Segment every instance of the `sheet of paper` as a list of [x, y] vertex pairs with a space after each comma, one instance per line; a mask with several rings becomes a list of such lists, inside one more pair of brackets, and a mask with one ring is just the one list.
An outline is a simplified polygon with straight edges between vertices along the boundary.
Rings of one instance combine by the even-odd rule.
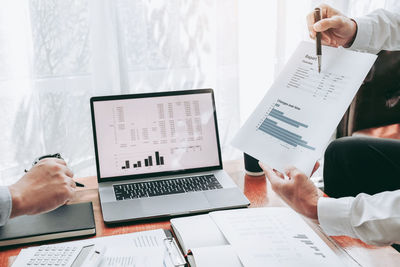
[[[173, 266], [165, 249], [164, 240], [166, 237], [164, 230], [158, 228], [157, 230], [147, 231], [118, 235], [97, 238], [95, 239], [85, 240], [85, 242], [94, 242], [105, 245], [107, 249], [103, 262], [110, 263], [103, 266], [126, 266], [149, 267], [171, 267]], [[136, 263], [133, 265], [128, 265], [132, 262]]]
[[[191, 266], [200, 267], [219, 267], [223, 266], [236, 267], [243, 267], [234, 249], [229, 245], [223, 246], [215, 246], [196, 248], [192, 250], [194, 261], [194, 265], [192, 262]], [[188, 260], [190, 257], [188, 255]]]
[[106, 250], [105, 254], [101, 263], [99, 267], [129, 267], [133, 266], [138, 267], [155, 267], [160, 266], [164, 267], [164, 256], [165, 251], [160, 248], [148, 248], [150, 247], [142, 248], [135, 248], [123, 246], [112, 246]]
[[270, 89], [232, 141], [232, 145], [280, 171], [284, 171], [285, 167], [291, 165], [295, 166], [304, 172], [310, 174], [315, 163], [321, 154], [343, 115], [377, 57], [376, 55], [356, 52], [341, 48], [323, 47], [322, 55], [322, 71], [318, 74], [317, 67], [317, 58], [315, 54], [315, 44], [310, 42], [301, 42], [298, 47]]
[[102, 244], [108, 247], [117, 247], [124, 246], [132, 248], [160, 248], [164, 247], [163, 241], [166, 237], [164, 230], [160, 229], [155, 230], [147, 231], [126, 234], [116, 235], [96, 238], [94, 239], [90, 239], [79, 241], [74, 242], [91, 243]]
[[69, 244], [77, 246], [79, 245], [98, 244], [106, 246], [106, 251], [101, 266], [125, 266], [148, 267], [173, 267], [173, 265], [168, 254], [165, 249], [164, 240], [166, 237], [164, 230], [160, 229], [155, 230], [132, 233], [109, 236], [61, 243], [65, 246]]
[[171, 219], [171, 224], [182, 248], [185, 254], [190, 249], [212, 246], [219, 246], [228, 245], [228, 243], [217, 226], [208, 214], [200, 215]]
[[228, 241], [235, 250], [244, 266], [249, 267], [263, 266], [276, 267], [302, 266], [313, 267], [325, 266], [332, 267], [342, 266], [344, 265], [333, 252], [306, 223], [299, 215], [289, 208], [258, 208], [228, 211], [221, 211], [210, 213], [210, 215], [223, 233]]
[[[161, 228], [157, 230], [133, 233], [111, 236], [60, 243], [54, 245], [65, 246], [83, 246], [91, 244], [98, 244], [106, 247], [106, 248], [100, 267], [110, 266], [115, 266], [122, 267], [126, 266], [147, 267], [173, 267], [164, 245], [165, 233]], [[37, 252], [38, 247], [33, 247], [22, 250], [15, 263], [15, 266], [23, 265], [26, 262], [32, 257], [33, 253]]]

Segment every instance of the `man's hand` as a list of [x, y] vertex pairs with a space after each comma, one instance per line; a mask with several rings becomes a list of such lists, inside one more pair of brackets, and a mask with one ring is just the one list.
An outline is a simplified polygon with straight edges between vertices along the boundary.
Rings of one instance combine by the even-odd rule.
[[347, 47], [351, 46], [355, 38], [357, 31], [357, 25], [355, 21], [345, 16], [338, 11], [327, 5], [322, 5], [318, 6], [321, 10], [321, 20], [315, 24], [314, 16], [314, 12], [309, 13], [307, 16], [307, 23], [311, 38], [315, 40], [316, 32], [322, 32], [322, 44], [331, 46], [336, 47], [340, 46]]
[[[272, 186], [272, 189], [291, 207], [298, 212], [310, 218], [318, 221], [317, 206], [318, 200], [320, 196], [316, 187], [315, 186], [304, 173], [293, 167], [289, 168], [286, 173], [290, 180], [285, 180], [283, 174], [260, 162], [258, 163], [264, 171]], [[317, 161], [313, 172], [319, 167], [319, 163]]]
[[73, 198], [75, 190], [75, 183], [72, 179], [73, 175], [72, 171], [67, 168], [65, 161], [53, 158], [47, 158], [41, 160], [34, 166], [18, 181], [9, 187], [12, 198], [12, 205], [11, 218], [22, 215], [30, 215], [44, 212], [52, 210], [64, 204]]

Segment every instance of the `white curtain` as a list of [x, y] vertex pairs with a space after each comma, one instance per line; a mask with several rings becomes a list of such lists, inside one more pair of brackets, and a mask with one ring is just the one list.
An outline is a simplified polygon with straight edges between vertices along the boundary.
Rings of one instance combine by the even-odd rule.
[[[35, 157], [49, 153], [60, 152], [78, 176], [95, 175], [89, 98], [94, 95], [118, 94], [201, 88], [215, 88], [218, 119], [224, 159], [231, 159], [241, 154], [229, 146], [229, 141], [272, 82], [299, 41], [308, 38], [305, 25], [305, 16], [317, 2], [310, 0], [289, 1], [285, 0], [250, 0], [244, 1], [228, 0], [50, 0], [2, 0], [0, 4], [0, 180], [0, 184], [10, 184], [20, 177]], [[361, 15], [375, 8], [391, 4], [396, 4], [396, 0], [356, 1], [341, 0], [330, 3], [351, 15]]]

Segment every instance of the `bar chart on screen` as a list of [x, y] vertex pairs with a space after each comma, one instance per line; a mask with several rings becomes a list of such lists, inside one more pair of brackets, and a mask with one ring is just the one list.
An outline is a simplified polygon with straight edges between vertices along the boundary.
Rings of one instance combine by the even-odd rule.
[[159, 172], [217, 165], [219, 161], [218, 150], [214, 120], [214, 108], [209, 94], [174, 96], [120, 100], [96, 103], [97, 112], [104, 118], [96, 124], [96, 131], [103, 133], [98, 137], [100, 161], [100, 170], [105, 177], [112, 177], [122, 175], [133, 175], [147, 173]]
[[165, 165], [164, 156], [160, 156], [160, 152], [156, 150], [153, 154], [139, 160], [122, 159], [123, 163], [121, 167], [122, 170], [126, 170], [132, 168], [152, 167], [155, 166], [161, 166]]

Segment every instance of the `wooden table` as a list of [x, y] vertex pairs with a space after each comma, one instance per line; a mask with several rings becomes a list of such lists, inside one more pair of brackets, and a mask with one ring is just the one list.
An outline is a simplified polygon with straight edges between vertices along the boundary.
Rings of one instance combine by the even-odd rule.
[[[362, 266], [383, 266], [387, 267], [396, 266], [400, 266], [400, 254], [390, 246], [386, 247], [379, 247], [369, 246], [358, 240], [347, 237], [341, 237], [327, 238], [321, 232], [320, 228], [309, 220], [307, 222], [344, 261], [349, 263], [350, 266], [357, 266], [357, 263]], [[96, 237], [114, 235], [156, 229], [160, 228], [167, 229], [171, 229], [170, 224], [168, 219], [162, 219], [145, 222], [135, 223], [126, 223], [111, 227], [105, 225], [102, 219], [101, 210], [99, 202], [96, 177], [93, 176], [77, 179], [86, 185], [86, 188], [79, 189], [73, 202], [81, 202], [92, 201], [93, 203], [97, 234]], [[243, 191], [251, 203], [251, 208], [257, 207], [280, 206], [286, 205], [272, 190], [270, 185], [264, 176], [260, 177], [251, 177], [244, 174], [242, 160], [230, 161], [224, 163], [224, 168]], [[4, 249], [0, 247], [0, 266], [9, 266], [21, 249], [28, 246], [15, 246]]]

